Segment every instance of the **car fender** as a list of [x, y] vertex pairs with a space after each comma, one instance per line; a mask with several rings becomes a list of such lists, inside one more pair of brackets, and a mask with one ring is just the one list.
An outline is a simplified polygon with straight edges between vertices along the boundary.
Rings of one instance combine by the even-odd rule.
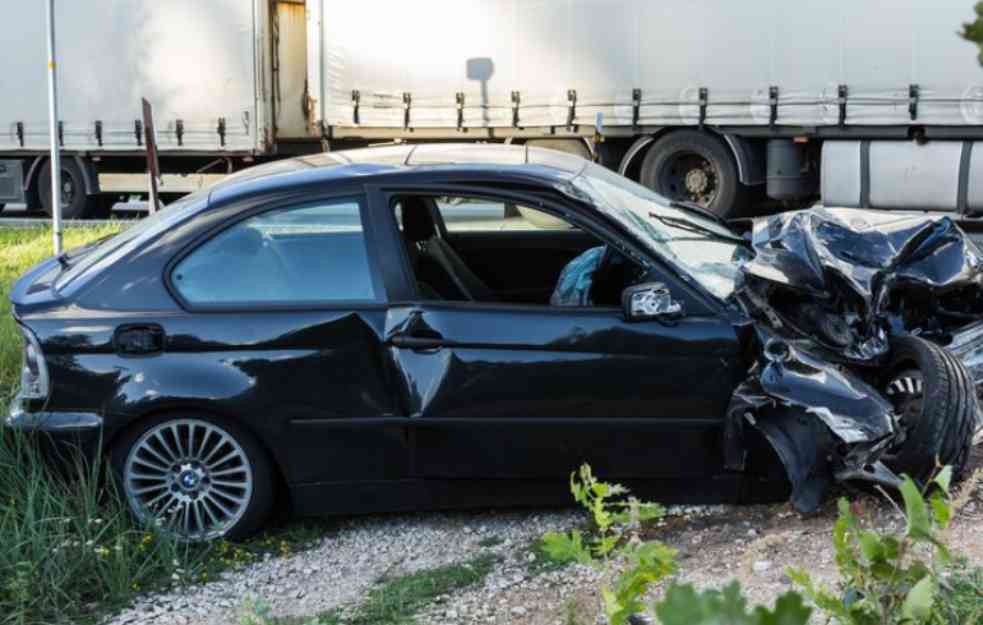
[[238, 368], [224, 365], [217, 359], [201, 359], [179, 354], [164, 354], [156, 356], [134, 358], [134, 368], [119, 371], [114, 393], [104, 406], [106, 432], [104, 444], [108, 449], [119, 434], [147, 418], [164, 413], [211, 416], [230, 419], [254, 437], [268, 453], [282, 475], [286, 475], [286, 459], [276, 453], [276, 447], [267, 443], [282, 435], [287, 419], [248, 420], [237, 416], [245, 413], [238, 407], [250, 401], [253, 384], [251, 378]]
[[787, 476], [792, 486], [791, 502], [796, 509], [803, 513], [815, 512], [832, 480], [833, 471], [829, 460], [830, 452], [835, 442], [828, 429], [800, 408], [785, 407], [757, 417], [754, 424], [774, 449], [786, 471]]
[[766, 361], [758, 378], [762, 392], [781, 405], [801, 410], [819, 419], [844, 443], [874, 442], [894, 433], [892, 404], [879, 392], [850, 370], [834, 366], [781, 339], [770, 339], [764, 349]]

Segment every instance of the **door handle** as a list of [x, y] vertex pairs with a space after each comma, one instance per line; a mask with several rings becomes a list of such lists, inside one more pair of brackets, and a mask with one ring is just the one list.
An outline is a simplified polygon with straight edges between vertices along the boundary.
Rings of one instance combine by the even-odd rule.
[[397, 333], [390, 338], [390, 343], [396, 347], [417, 350], [438, 349], [449, 344], [443, 336], [436, 332], [432, 331], [417, 331], [407, 334]]

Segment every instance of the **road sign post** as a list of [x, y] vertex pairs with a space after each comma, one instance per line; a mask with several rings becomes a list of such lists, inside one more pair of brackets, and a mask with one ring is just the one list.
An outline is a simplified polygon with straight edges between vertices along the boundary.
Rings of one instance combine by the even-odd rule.
[[145, 134], [145, 142], [147, 158], [147, 166], [149, 187], [148, 191], [149, 209], [150, 214], [156, 213], [158, 206], [158, 188], [160, 177], [160, 169], [156, 141], [156, 135], [153, 118], [152, 106], [148, 100], [144, 98], [142, 104], [143, 127]]
[[47, 0], [47, 30], [49, 117], [50, 143], [51, 199], [53, 226], [53, 241], [54, 255], [62, 254], [62, 185], [58, 123], [57, 80], [55, 37], [55, 25], [54, 0]]

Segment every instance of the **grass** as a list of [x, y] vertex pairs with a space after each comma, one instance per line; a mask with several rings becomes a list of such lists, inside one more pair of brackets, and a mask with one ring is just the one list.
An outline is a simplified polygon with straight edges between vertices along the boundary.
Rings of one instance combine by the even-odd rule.
[[[270, 554], [287, 555], [324, 536], [324, 523], [294, 523], [241, 544], [220, 542], [205, 546], [179, 544], [153, 529], [139, 526], [106, 480], [99, 479], [99, 467], [76, 466], [69, 480], [51, 470], [40, 457], [30, 438], [21, 433], [0, 431], [0, 624], [94, 623], [99, 617], [128, 603], [136, 593], [177, 584], [207, 581], [225, 570], [246, 565]], [[51, 255], [51, 229], [0, 229], [0, 405], [5, 411], [19, 376], [21, 341], [10, 311], [9, 293], [14, 280], [31, 266]], [[66, 250], [120, 230], [122, 225], [66, 228], [64, 236]]]
[[458, 592], [483, 580], [491, 571], [498, 559], [490, 554], [483, 554], [461, 563], [455, 563], [380, 580], [379, 584], [368, 592], [363, 601], [351, 610], [344, 611], [336, 609], [309, 618], [285, 617], [274, 617], [270, 615], [269, 606], [262, 600], [248, 601], [240, 622], [246, 625], [412, 625], [416, 623], [416, 615], [440, 596]]
[[344, 620], [349, 625], [403, 625], [414, 622], [414, 614], [428, 605], [438, 596], [461, 590], [482, 580], [490, 573], [496, 561], [495, 556], [484, 554], [462, 563], [452, 564], [399, 576], [388, 580], [370, 591], [363, 602], [349, 619]]
[[964, 625], [983, 625], [983, 567], [971, 568], [965, 564], [955, 568], [952, 575], [948, 581], [947, 587], [943, 588], [939, 603], [947, 614], [948, 622]]
[[[6, 408], [19, 372], [21, 343], [19, 334], [11, 316], [9, 296], [14, 281], [29, 268], [52, 254], [51, 228], [39, 228], [17, 229], [0, 228], [0, 402]], [[122, 225], [104, 225], [96, 227], [77, 227], [64, 229], [64, 249], [76, 247], [94, 239], [119, 231]]]

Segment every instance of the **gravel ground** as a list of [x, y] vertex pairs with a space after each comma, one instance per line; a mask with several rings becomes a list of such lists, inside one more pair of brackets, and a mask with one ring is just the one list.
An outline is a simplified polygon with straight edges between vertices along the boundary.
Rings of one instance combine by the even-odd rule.
[[[425, 625], [493, 624], [498, 625], [566, 625], [566, 615], [572, 611], [583, 625], [599, 623], [598, 573], [589, 567], [569, 566], [556, 571], [539, 567], [528, 547], [546, 531], [568, 529], [584, 522], [584, 514], [574, 509], [562, 511], [552, 510], [489, 511], [364, 517], [340, 523], [338, 530], [311, 549], [287, 558], [273, 558], [224, 575], [221, 581], [141, 598], [138, 603], [106, 624], [151, 623], [162, 625], [230, 625], [238, 623], [238, 613], [247, 596], [260, 596], [270, 604], [275, 615], [309, 616], [336, 607], [354, 605], [382, 576], [397, 575], [466, 560], [484, 552], [500, 556], [495, 568], [481, 584], [450, 597], [440, 597], [417, 617]], [[776, 595], [793, 588], [784, 573], [786, 565], [807, 568], [819, 581], [834, 582], [836, 574], [831, 547], [831, 528], [836, 517], [835, 502], [829, 501], [817, 514], [800, 515], [787, 504], [766, 506], [706, 506], [672, 507], [665, 521], [646, 532], [646, 538], [660, 540], [680, 550], [680, 580], [704, 588], [720, 587], [737, 577], [753, 602], [770, 603]], [[983, 565], [983, 490], [981, 486], [958, 514], [950, 530], [951, 544], [977, 564]], [[900, 530], [904, 519], [880, 497], [861, 495], [855, 498], [877, 526]], [[983, 469], [983, 446], [977, 448], [970, 467]]]
[[[271, 605], [273, 614], [305, 616], [353, 603], [383, 575], [397, 575], [462, 561], [482, 552], [500, 553], [506, 561], [548, 530], [568, 528], [583, 521], [583, 516], [575, 511], [527, 511], [440, 513], [363, 517], [341, 523], [337, 532], [321, 541], [316, 547], [286, 558], [271, 558], [240, 570], [224, 573], [222, 579], [210, 583], [142, 597], [134, 606], [109, 621], [109, 625], [150, 622], [160, 625], [229, 625], [238, 623], [237, 614], [248, 596], [260, 596]], [[513, 581], [502, 574], [508, 567], [500, 567], [489, 577], [504, 586]], [[493, 541], [499, 543], [492, 547], [482, 547], [481, 543]]]

